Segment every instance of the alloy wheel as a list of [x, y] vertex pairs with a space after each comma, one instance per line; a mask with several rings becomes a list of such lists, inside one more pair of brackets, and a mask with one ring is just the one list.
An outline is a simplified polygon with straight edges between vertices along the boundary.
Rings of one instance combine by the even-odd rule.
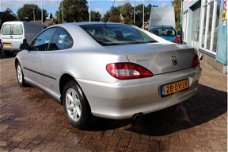
[[66, 108], [68, 116], [75, 122], [79, 121], [79, 120], [81, 116], [81, 102], [78, 94], [73, 88], [69, 88], [66, 93], [65, 99], [66, 103]]

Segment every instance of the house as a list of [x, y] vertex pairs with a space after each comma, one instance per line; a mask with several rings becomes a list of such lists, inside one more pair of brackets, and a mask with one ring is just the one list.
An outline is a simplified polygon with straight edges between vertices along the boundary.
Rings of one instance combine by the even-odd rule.
[[227, 64], [227, 57], [228, 53], [227, 38], [228, 33], [227, 30], [227, 0], [184, 0], [183, 3], [182, 25], [183, 33], [183, 40], [187, 45], [192, 46], [198, 49], [203, 55], [204, 60], [206, 61], [215, 68], [220, 71], [227, 73], [228, 69]]
[[57, 24], [57, 19], [51, 18], [50, 19], [46, 19], [43, 24], [46, 26], [48, 26], [52, 25]]
[[1, 26], [4, 22], [9, 21], [17, 21], [17, 17], [13, 14], [9, 12], [0, 12], [0, 28], [1, 30]]

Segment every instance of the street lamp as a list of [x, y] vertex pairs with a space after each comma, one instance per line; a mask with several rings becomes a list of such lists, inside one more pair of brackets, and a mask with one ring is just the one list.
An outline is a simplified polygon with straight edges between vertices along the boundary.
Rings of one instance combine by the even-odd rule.
[[91, 2], [90, 4], [91, 0], [89, 0], [89, 22], [91, 22]]
[[41, 0], [41, 22], [43, 25], [43, 0]]
[[134, 0], [134, 26], [135, 24], [135, 10], [136, 0]]
[[62, 19], [62, 23], [64, 23], [64, 17], [63, 14], [64, 16], [63, 11], [63, 7], [64, 9], [63, 4], [63, 0], [61, 4], [61, 9]]
[[33, 19], [35, 23], [35, 12], [33, 7]]
[[181, 9], [180, 14], [181, 12], [180, 17], [180, 43], [183, 44], [183, 34], [182, 36], [183, 33], [182, 28], [183, 24], [182, 26], [183, 20], [183, 0], [181, 0]]
[[144, 0], [143, 1], [143, 30], [144, 28]]

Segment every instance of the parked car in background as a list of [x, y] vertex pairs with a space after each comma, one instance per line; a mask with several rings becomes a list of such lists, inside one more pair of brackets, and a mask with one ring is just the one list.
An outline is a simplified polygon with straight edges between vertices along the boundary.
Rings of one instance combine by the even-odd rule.
[[0, 34], [0, 51], [2, 54], [2, 43], [1, 36], [1, 32]]
[[36, 35], [44, 29], [44, 27], [42, 24], [26, 22], [16, 21], [10, 21], [8, 22], [4, 22], [1, 29], [1, 36], [2, 48], [5, 54], [10, 56], [20, 51], [20, 46], [24, 39], [28, 39], [28, 43], [30, 43]]
[[155, 26], [151, 29], [149, 31], [154, 34], [163, 38], [171, 42], [176, 43], [180, 43], [180, 39], [178, 35], [177, 34], [176, 30], [171, 26], [166, 26], [160, 25], [162, 26]]
[[73, 125], [85, 129], [91, 120], [92, 116], [115, 119], [122, 119], [134, 117], [163, 109], [174, 105], [186, 100], [192, 96], [197, 92], [198, 82], [201, 75], [201, 71], [197, 54], [194, 48], [173, 44], [149, 32], [136, 27], [123, 24], [111, 23], [103, 23], [97, 22], [91, 23], [88, 22], [84, 23], [69, 23], [50, 26], [43, 31], [32, 41], [30, 46], [17, 54], [15, 61], [18, 83], [24, 87], [27, 83], [37, 86], [52, 96], [61, 103], [63, 104], [67, 117]]

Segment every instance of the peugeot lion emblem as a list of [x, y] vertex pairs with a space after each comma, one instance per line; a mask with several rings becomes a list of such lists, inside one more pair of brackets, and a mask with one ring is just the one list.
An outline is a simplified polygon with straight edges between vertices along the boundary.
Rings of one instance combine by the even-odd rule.
[[172, 56], [171, 59], [171, 60], [173, 64], [173, 65], [177, 65], [177, 60], [176, 56]]

